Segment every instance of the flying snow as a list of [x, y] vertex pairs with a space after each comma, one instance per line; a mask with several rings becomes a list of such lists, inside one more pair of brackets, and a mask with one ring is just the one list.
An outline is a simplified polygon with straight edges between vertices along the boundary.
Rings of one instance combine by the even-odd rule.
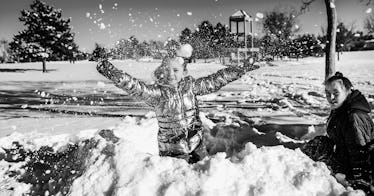
[[256, 15], [257, 18], [262, 19], [264, 17], [263, 13], [257, 12]]
[[366, 11], [367, 14], [370, 14], [372, 12], [372, 8], [368, 8]]
[[100, 29], [105, 29], [106, 27], [104, 23], [100, 23], [99, 26]]
[[192, 12], [187, 12], [187, 15], [191, 16], [192, 14]]
[[90, 17], [90, 13], [88, 11], [86, 14], [87, 19], [88, 18]]
[[332, 2], [330, 2], [330, 8], [334, 9], [336, 7], [334, 3]]

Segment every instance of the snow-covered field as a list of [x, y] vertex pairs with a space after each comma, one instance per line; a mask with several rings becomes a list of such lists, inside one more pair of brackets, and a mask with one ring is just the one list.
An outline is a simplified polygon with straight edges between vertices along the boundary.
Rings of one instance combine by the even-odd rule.
[[[323, 163], [315, 163], [296, 148], [304, 141], [324, 133], [324, 124], [329, 111], [324, 95], [323, 79], [324, 75], [324, 58], [306, 58], [305, 59], [261, 64], [261, 68], [247, 74], [216, 93], [199, 97], [202, 110], [201, 116], [205, 129], [207, 146], [212, 156], [190, 166], [183, 160], [167, 157], [159, 157], [156, 138], [157, 130], [157, 122], [150, 108], [137, 100], [133, 100], [106, 80], [96, 72], [95, 63], [86, 61], [73, 64], [65, 62], [49, 62], [46, 67], [51, 71], [47, 74], [41, 73], [41, 63], [7, 64], [0, 65], [0, 150], [0, 195], [20, 195], [24, 193], [43, 194], [54, 194], [58, 191], [67, 192], [71, 195], [341, 195], [354, 193], [337, 183]], [[344, 53], [336, 68], [353, 81], [355, 87], [362, 91], [373, 105], [374, 101], [374, 51]], [[115, 65], [136, 77], [148, 82], [152, 81], [151, 73], [160, 62], [112, 61]], [[195, 77], [204, 76], [224, 67], [212, 61], [211, 63], [198, 63], [189, 65], [190, 74]], [[64, 162], [56, 158], [60, 156], [81, 160]], [[105, 128], [113, 130], [114, 136], [108, 131], [98, 132]], [[50, 147], [47, 154], [42, 149]]]

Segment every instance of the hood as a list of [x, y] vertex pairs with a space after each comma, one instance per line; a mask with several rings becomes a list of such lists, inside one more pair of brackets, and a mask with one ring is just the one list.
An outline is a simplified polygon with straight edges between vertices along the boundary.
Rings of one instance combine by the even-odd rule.
[[371, 112], [371, 107], [370, 105], [363, 94], [360, 91], [356, 90], [352, 90], [352, 93], [347, 97], [346, 102], [347, 107], [354, 110], [360, 110], [364, 112], [369, 113]]

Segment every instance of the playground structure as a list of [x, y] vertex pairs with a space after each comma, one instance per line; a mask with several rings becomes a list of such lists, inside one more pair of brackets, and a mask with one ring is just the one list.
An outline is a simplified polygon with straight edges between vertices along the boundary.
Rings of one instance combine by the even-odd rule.
[[[230, 54], [229, 60], [231, 64], [236, 62], [238, 65], [243, 62], [251, 58], [256, 59], [258, 55], [259, 49], [254, 47], [254, 35], [253, 31], [254, 27], [254, 21], [252, 17], [248, 15], [245, 11], [239, 10], [229, 17], [229, 24], [230, 32], [238, 44], [238, 48], [227, 48], [227, 53]], [[251, 35], [250, 47], [248, 47], [247, 40], [247, 35]], [[240, 44], [243, 43], [245, 44]]]

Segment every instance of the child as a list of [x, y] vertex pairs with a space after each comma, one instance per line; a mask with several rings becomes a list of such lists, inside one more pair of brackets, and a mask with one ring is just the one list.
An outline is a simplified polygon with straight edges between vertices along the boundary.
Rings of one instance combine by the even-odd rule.
[[197, 162], [205, 157], [207, 153], [203, 139], [202, 123], [199, 117], [199, 108], [196, 96], [208, 94], [217, 91], [222, 87], [231, 82], [241, 77], [247, 71], [253, 70], [259, 68], [250, 63], [242, 67], [229, 67], [218, 71], [218, 72], [202, 78], [195, 79], [187, 74], [185, 59], [190, 57], [192, 53], [192, 48], [189, 44], [181, 45], [177, 45], [162, 62], [160, 66], [154, 71], [154, 75], [157, 81], [155, 85], [147, 85], [143, 82], [136, 79], [116, 68], [107, 61], [103, 61], [98, 64], [97, 70], [108, 79], [112, 80], [117, 87], [123, 89], [135, 98], [141, 99], [154, 108], [159, 127], [158, 136], [158, 140], [159, 152], [161, 156], [169, 156], [182, 158], [191, 163]]
[[331, 112], [327, 122], [327, 136], [319, 136], [310, 141], [301, 148], [304, 153], [308, 155], [313, 159], [317, 161], [323, 161], [329, 166], [339, 182], [346, 186], [351, 186], [356, 189], [360, 189], [368, 193], [374, 194], [372, 174], [374, 165], [372, 161], [373, 157], [370, 158], [372, 151], [371, 147], [374, 137], [374, 124], [369, 114], [372, 111], [370, 105], [360, 91], [354, 90], [351, 82], [338, 71], [336, 74], [327, 80], [325, 86], [326, 96], [331, 108]]

